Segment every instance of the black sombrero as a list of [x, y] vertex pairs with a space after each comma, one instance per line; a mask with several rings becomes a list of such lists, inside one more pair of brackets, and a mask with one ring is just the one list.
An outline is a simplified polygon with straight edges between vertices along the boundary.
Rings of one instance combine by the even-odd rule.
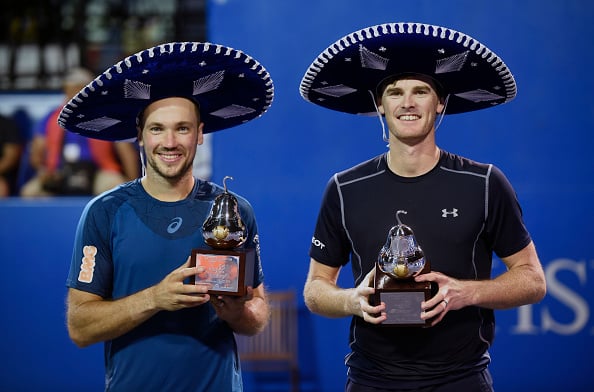
[[259, 62], [242, 52], [231, 48], [210, 43], [188, 42], [177, 42], [164, 44], [141, 51], [122, 60], [105, 71], [85, 87], [63, 107], [58, 120], [59, 124], [69, 131], [93, 138], [113, 141], [132, 139], [137, 136], [136, 117], [150, 102], [169, 97], [187, 97], [199, 103], [205, 134], [236, 126], [256, 118], [265, 113], [272, 103], [274, 92], [273, 83], [269, 74]]
[[446, 113], [452, 114], [477, 110], [508, 102], [516, 96], [516, 84], [513, 76], [501, 58], [475, 39], [465, 34], [448, 28], [420, 23], [389, 23], [361, 29], [338, 40], [321, 53], [308, 68], [300, 84], [300, 93], [305, 100], [330, 109], [349, 113], [365, 115], [370, 114], [377, 115], [371, 93], [375, 95], [375, 90], [379, 83], [388, 77], [403, 74], [425, 74], [436, 80], [449, 96]]

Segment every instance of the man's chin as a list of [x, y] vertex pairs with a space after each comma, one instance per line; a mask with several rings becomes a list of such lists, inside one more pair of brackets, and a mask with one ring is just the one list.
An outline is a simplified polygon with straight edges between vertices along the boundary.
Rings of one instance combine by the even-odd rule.
[[186, 176], [189, 171], [191, 174], [191, 167], [187, 168], [178, 169], [170, 168], [164, 168], [166, 169], [158, 168], [156, 171], [158, 175], [169, 182], [174, 182], [178, 181]]

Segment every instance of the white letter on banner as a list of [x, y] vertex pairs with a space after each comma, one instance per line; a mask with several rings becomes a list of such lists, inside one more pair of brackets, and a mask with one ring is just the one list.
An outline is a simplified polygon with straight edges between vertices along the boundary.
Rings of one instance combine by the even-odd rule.
[[568, 335], [575, 334], [582, 330], [588, 321], [589, 317], [589, 310], [588, 303], [580, 296], [565, 285], [557, 280], [557, 273], [562, 270], [573, 271], [578, 278], [581, 285], [586, 284], [586, 263], [567, 259], [557, 259], [548, 264], [545, 272], [547, 283], [548, 295], [552, 296], [573, 310], [575, 317], [573, 322], [566, 324], [562, 324], [555, 321], [547, 308], [544, 308], [542, 314], [542, 331], [551, 331], [563, 335]]
[[512, 333], [517, 334], [530, 334], [534, 335], [538, 333], [538, 328], [533, 322], [533, 305], [525, 305], [518, 308], [518, 324], [512, 329]]

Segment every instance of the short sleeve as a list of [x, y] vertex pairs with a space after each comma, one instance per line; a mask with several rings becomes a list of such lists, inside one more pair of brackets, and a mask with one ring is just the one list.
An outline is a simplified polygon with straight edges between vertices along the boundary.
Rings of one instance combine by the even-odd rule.
[[521, 250], [531, 242], [531, 237], [524, 223], [522, 212], [516, 193], [509, 181], [501, 170], [493, 165], [489, 178], [487, 231], [493, 250], [498, 257], [504, 257], [509, 256]]
[[323, 264], [333, 267], [339, 267], [348, 264], [351, 248], [343, 223], [343, 214], [341, 201], [336, 176], [334, 176], [327, 184], [325, 189], [312, 240], [309, 253], [310, 257]]

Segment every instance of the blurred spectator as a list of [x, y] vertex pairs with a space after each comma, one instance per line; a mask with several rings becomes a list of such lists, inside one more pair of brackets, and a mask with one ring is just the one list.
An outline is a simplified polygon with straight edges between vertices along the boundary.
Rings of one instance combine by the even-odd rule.
[[22, 153], [23, 141], [17, 123], [11, 118], [0, 114], [0, 197], [7, 197], [15, 194], [16, 190], [16, 179], [18, 174], [20, 159]]
[[[49, 113], [38, 125], [34, 133], [31, 147], [29, 163], [36, 171], [36, 175], [21, 187], [21, 196], [28, 197], [63, 195], [97, 195], [122, 183], [138, 177], [140, 170], [140, 163], [138, 151], [133, 143], [125, 142], [111, 142], [86, 138], [70, 132], [66, 132], [58, 125], [57, 121], [62, 105]], [[66, 102], [93, 80], [93, 75], [85, 69], [75, 68], [69, 72], [64, 81], [63, 88]]]

